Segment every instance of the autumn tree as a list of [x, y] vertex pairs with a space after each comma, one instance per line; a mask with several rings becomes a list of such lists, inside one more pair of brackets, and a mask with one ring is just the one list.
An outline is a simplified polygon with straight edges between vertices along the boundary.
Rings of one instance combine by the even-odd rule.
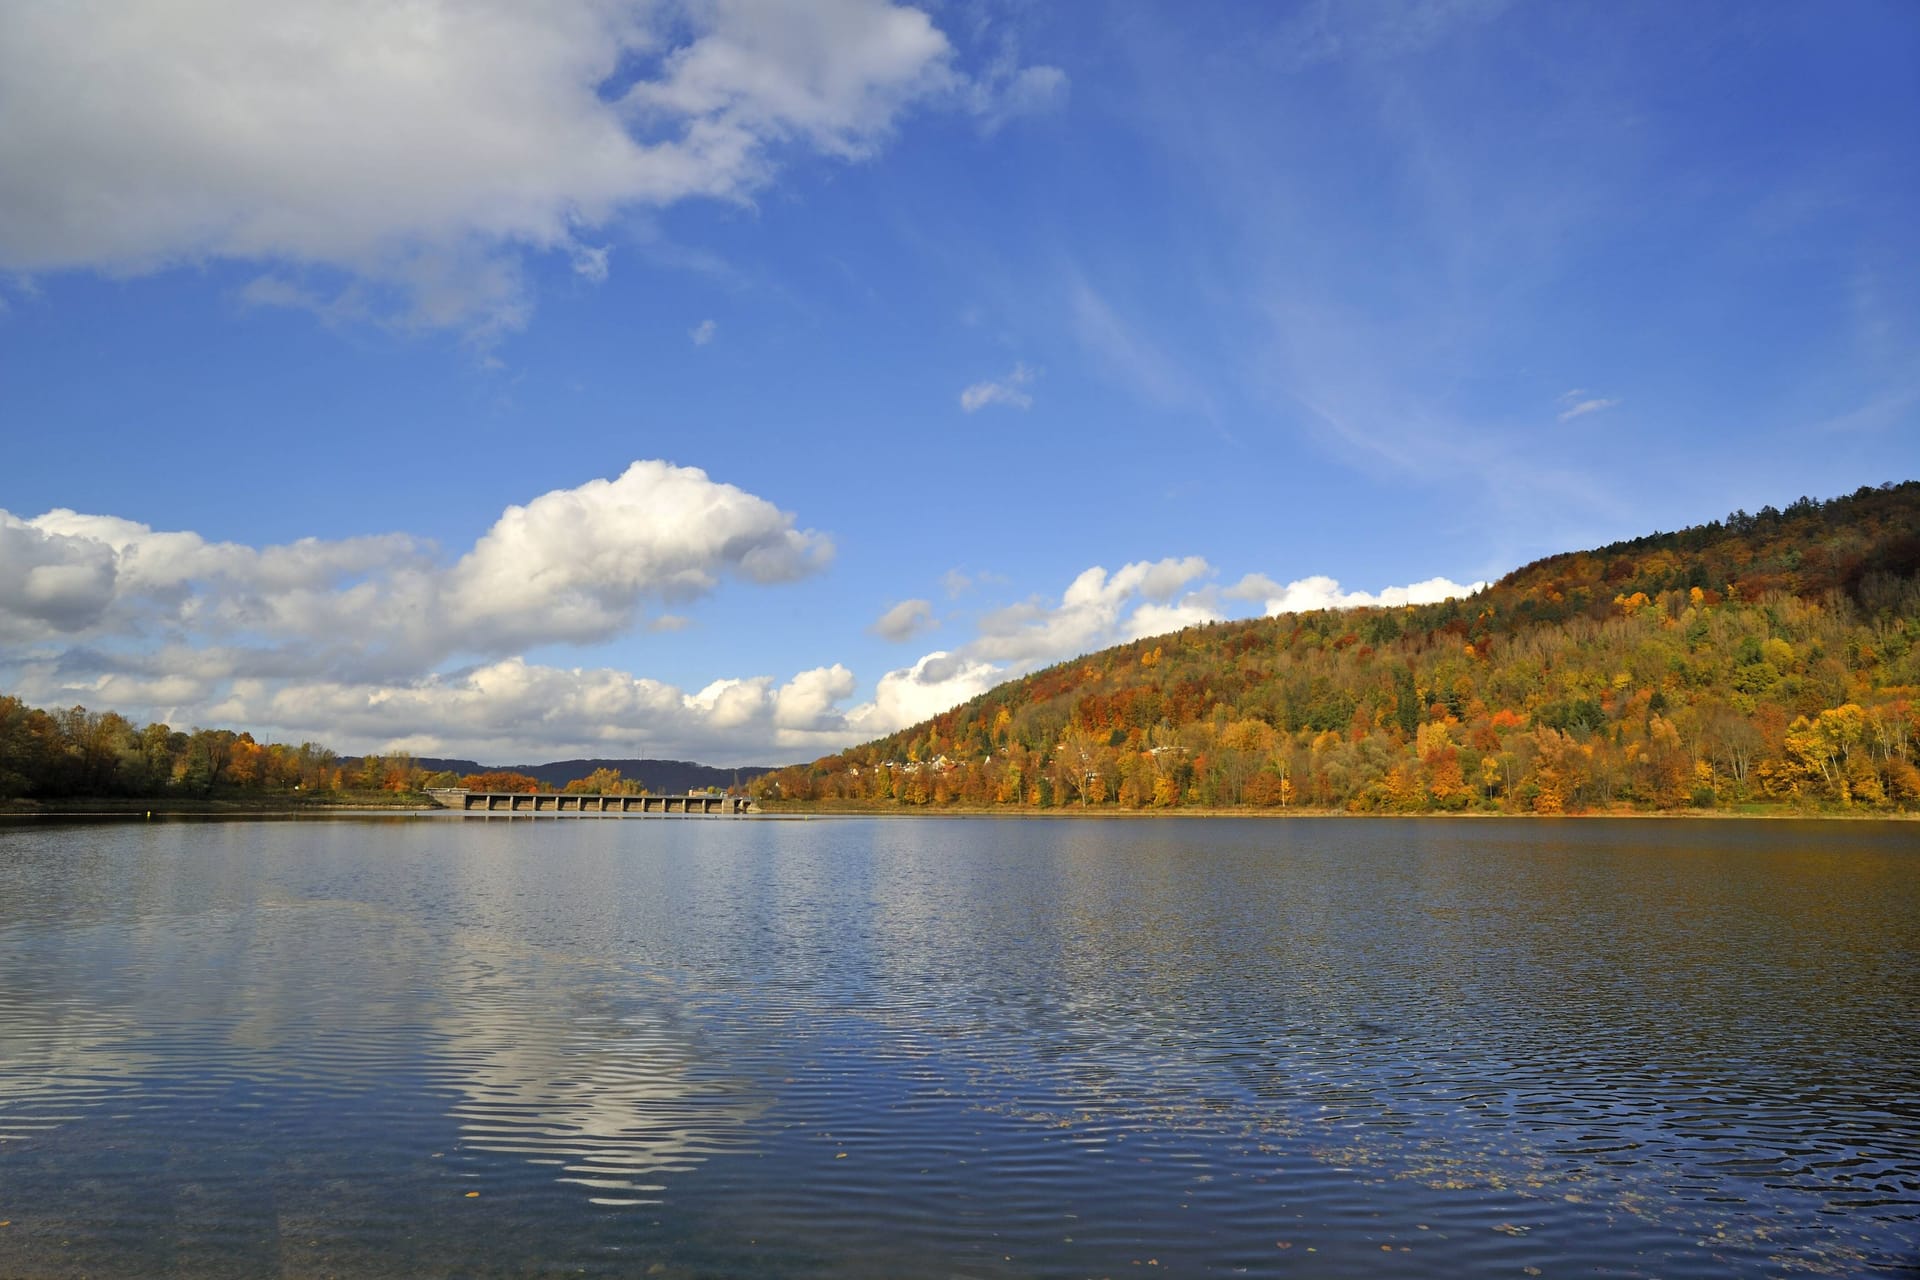
[[569, 781], [562, 790], [568, 794], [640, 795], [647, 789], [639, 780], [624, 779], [619, 770], [608, 767], [600, 767], [585, 777]]
[[505, 793], [538, 793], [544, 790], [544, 785], [537, 779], [524, 774], [508, 771], [492, 771], [464, 776], [459, 783], [461, 787], [470, 791]]

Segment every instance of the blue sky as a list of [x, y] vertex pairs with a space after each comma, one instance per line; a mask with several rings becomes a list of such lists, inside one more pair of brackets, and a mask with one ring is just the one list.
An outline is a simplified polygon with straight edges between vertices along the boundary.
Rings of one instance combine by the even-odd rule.
[[1190, 621], [1458, 590], [1548, 553], [1920, 474], [1920, 9], [1903, 1], [1812, 6], [1395, 2], [1080, 6], [589, 2], [321, 5], [218, 2], [183, 11], [155, 4], [13, 6], [0, 28], [0, 686], [33, 702], [499, 762], [597, 753], [781, 763], [885, 732], [1041, 664]]

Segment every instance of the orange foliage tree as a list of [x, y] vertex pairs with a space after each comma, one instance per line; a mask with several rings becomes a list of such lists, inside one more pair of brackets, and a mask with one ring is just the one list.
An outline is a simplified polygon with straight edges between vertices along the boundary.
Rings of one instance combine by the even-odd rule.
[[461, 787], [471, 791], [529, 793], [537, 793], [545, 790], [544, 786], [538, 779], [519, 773], [507, 771], [494, 771], [467, 775], [460, 780]]

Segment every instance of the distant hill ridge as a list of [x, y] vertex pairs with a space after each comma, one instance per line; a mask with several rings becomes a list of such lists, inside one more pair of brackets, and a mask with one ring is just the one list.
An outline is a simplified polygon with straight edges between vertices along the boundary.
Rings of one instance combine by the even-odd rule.
[[844, 752], [763, 776], [752, 788], [763, 800], [873, 805], [1053, 808], [1306, 807], [1375, 812], [1738, 809], [1748, 805], [1920, 810], [1920, 482], [1909, 481], [1747, 514], [1543, 559], [1515, 570], [1472, 596], [1428, 605], [1325, 610], [1202, 625], [1085, 655], [1007, 683], [923, 723]]
[[[415, 766], [430, 773], [451, 772], [462, 776], [490, 772], [522, 773], [556, 789], [603, 768], [618, 771], [625, 780], [638, 780], [654, 792], [667, 793], [744, 784], [773, 771], [777, 766], [720, 767], [679, 760], [635, 759], [573, 759], [533, 765], [484, 765], [472, 760], [445, 758], [415, 757]], [[359, 758], [347, 758], [342, 763], [350, 767], [358, 763]]]

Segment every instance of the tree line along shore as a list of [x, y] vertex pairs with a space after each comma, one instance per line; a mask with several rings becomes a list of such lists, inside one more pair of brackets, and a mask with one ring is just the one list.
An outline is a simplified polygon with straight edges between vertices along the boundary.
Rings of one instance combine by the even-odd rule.
[[250, 732], [219, 729], [176, 730], [164, 723], [137, 724], [114, 711], [98, 712], [79, 706], [55, 710], [38, 709], [11, 695], [0, 695], [0, 812], [114, 812], [241, 813], [334, 808], [377, 809], [437, 808], [425, 793], [431, 787], [501, 792], [636, 795], [648, 791], [643, 781], [603, 767], [556, 786], [520, 772], [494, 770], [466, 774], [422, 768], [410, 754], [398, 753], [345, 757], [321, 744], [260, 742]]

